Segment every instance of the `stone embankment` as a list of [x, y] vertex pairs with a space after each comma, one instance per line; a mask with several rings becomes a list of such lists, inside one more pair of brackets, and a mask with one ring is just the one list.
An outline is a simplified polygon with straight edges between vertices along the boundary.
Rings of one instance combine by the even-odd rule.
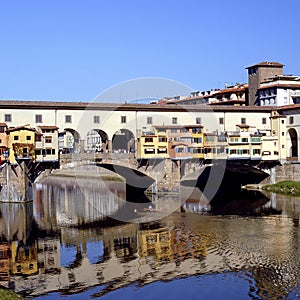
[[[295, 192], [295, 182], [300, 182], [300, 164], [297, 160], [297, 162], [285, 162], [280, 165], [273, 167], [270, 172], [270, 176], [268, 177], [258, 184], [248, 184], [242, 187], [242, 188], [250, 190], [257, 190], [268, 189], [269, 190], [274, 189], [274, 191], [286, 193], [288, 191]], [[272, 184], [275, 188], [270, 188]]]

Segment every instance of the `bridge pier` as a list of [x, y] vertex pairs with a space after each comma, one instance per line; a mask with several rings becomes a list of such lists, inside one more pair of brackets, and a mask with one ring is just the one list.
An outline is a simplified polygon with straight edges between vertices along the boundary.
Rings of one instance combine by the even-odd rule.
[[14, 166], [16, 165], [11, 165], [7, 163], [1, 168], [0, 175], [0, 183], [1, 187], [0, 196], [0, 202], [12, 202], [17, 203], [29, 201], [33, 200], [32, 185], [27, 175], [28, 171], [26, 164], [23, 161], [20, 165]]
[[152, 161], [148, 160], [148, 166], [146, 171], [149, 175], [149, 176], [155, 180], [153, 184], [145, 192], [152, 193], [179, 193], [180, 191], [180, 162], [168, 158], [161, 160], [157, 165], [157, 160]]

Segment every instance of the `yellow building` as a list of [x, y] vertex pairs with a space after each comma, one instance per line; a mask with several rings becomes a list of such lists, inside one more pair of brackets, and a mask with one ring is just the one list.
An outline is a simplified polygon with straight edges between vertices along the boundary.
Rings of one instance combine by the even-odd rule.
[[192, 157], [194, 158], [203, 159], [204, 157], [204, 129], [202, 125], [186, 125], [185, 127], [191, 135], [191, 145], [188, 147], [190, 148], [188, 152], [192, 153]]
[[36, 130], [28, 125], [23, 126], [17, 127], [7, 129], [8, 141], [9, 159], [10, 163], [14, 164], [17, 162], [16, 159], [26, 159], [35, 160], [35, 136]]
[[166, 129], [161, 127], [155, 128], [157, 127], [151, 127], [153, 128], [140, 130], [139, 129], [137, 137], [137, 157], [139, 158], [146, 159], [165, 158], [169, 157], [168, 150], [168, 139]]
[[281, 115], [277, 112], [276, 111], [272, 111], [270, 119], [271, 127], [271, 135], [273, 138], [276, 137], [278, 138], [277, 142], [277, 146], [275, 151], [278, 151], [279, 159], [284, 160], [288, 157], [292, 157], [293, 155], [292, 154], [293, 142], [287, 143], [287, 139], [286, 137], [287, 133], [286, 124], [286, 116]]
[[3, 153], [7, 150], [8, 144], [8, 137], [6, 132], [7, 128], [7, 124], [5, 123], [0, 123], [0, 154], [2, 162], [5, 158], [3, 155]]

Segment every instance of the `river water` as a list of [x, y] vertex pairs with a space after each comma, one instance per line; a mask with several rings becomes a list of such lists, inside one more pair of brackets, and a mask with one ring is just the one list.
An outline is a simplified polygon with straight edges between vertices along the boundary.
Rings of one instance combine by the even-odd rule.
[[240, 191], [230, 195], [223, 194], [209, 204], [198, 189], [182, 187], [181, 196], [128, 195], [126, 200], [125, 184], [121, 181], [108, 179], [104, 180], [53, 177], [36, 184], [34, 201], [26, 204], [16, 204], [0, 203], [0, 226], [1, 233], [0, 258], [1, 270], [0, 274], [1, 284], [8, 286], [27, 299], [233, 299], [300, 299], [300, 199], [272, 194], [263, 195], [259, 192]]

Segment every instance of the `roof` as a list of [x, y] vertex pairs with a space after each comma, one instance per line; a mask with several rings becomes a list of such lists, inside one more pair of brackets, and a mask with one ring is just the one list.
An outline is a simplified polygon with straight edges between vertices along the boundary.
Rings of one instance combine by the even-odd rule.
[[235, 125], [241, 128], [248, 128], [252, 126], [245, 124], [244, 124], [237, 124]]
[[215, 95], [227, 93], [231, 93], [244, 91], [248, 89], [248, 84], [240, 84], [232, 87], [228, 87], [224, 89], [216, 91], [213, 95], [215, 96]]
[[36, 132], [36, 129], [35, 128], [31, 128], [26, 126], [19, 126], [17, 127], [11, 127], [7, 129], [7, 132], [11, 132], [16, 131], [25, 130], [29, 131]]
[[264, 61], [259, 63], [246, 67], [246, 69], [248, 69], [254, 67], [283, 67], [284, 65], [278, 62], [272, 62]]
[[279, 88], [300, 88], [300, 84], [289, 84], [273, 83], [275, 84], [270, 84], [262, 86], [259, 87], [258, 90], [264, 90], [266, 89], [278, 87]]
[[218, 105], [224, 105], [229, 106], [227, 105], [242, 104], [246, 104], [246, 100], [244, 99], [241, 99], [237, 100], [229, 100], [217, 101], [209, 103], [209, 105], [215, 106]]
[[187, 125], [183, 124], [185, 125], [177, 124], [174, 124], [170, 125], [156, 125], [152, 127], [159, 129], [158, 128], [166, 129], [185, 128], [203, 128], [203, 125], [199, 124]]
[[41, 125], [43, 126], [36, 126], [39, 127], [41, 129], [56, 129], [54, 130], [60, 129], [56, 126], [45, 126]]
[[34, 109], [63, 110], [67, 109], [71, 111], [72, 110], [88, 110], [111, 111], [143, 111], [152, 112], [156, 111], [163, 112], [196, 112], [219, 111], [223, 112], [234, 111], [250, 111], [254, 112], [261, 111], [270, 112], [274, 108], [270, 106], [263, 107], [259, 106], [243, 106], [243, 109], [239, 106], [231, 106], [219, 105], [213, 108], [210, 106], [205, 104], [195, 105], [187, 105], [165, 104], [161, 105], [155, 104], [134, 104], [110, 103], [66, 102], [38, 101], [33, 101], [29, 100], [25, 101], [17, 100], [0, 100], [0, 109], [17, 109], [24, 110], [28, 109], [32, 110]]

